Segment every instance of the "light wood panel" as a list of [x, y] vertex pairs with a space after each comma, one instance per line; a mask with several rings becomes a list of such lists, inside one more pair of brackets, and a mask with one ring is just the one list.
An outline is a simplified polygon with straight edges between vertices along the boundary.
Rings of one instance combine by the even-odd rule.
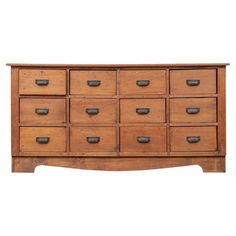
[[217, 90], [216, 75], [216, 69], [209, 69], [187, 70], [183, 70], [179, 69], [181, 70], [170, 70], [170, 93], [173, 94], [182, 94], [180, 95], [189, 94], [215, 94]]
[[120, 102], [120, 122], [123, 123], [164, 123], [165, 121], [165, 100], [163, 99], [121, 99]]
[[217, 105], [216, 98], [184, 98], [182, 99], [179, 98], [175, 99], [170, 99], [170, 122], [182, 122], [180, 123], [188, 122], [193, 123], [197, 122], [202, 123], [210, 122], [215, 123], [217, 120]]
[[33, 99], [23, 98], [21, 99], [20, 100], [20, 120], [21, 124], [62, 124], [66, 122], [66, 100], [64, 99]]
[[84, 95], [88, 96], [95, 95], [115, 95], [116, 93], [116, 71], [105, 71], [83, 70], [72, 70], [70, 73], [70, 94], [74, 95]]
[[30, 94], [37, 95], [65, 95], [66, 93], [66, 71], [64, 70], [43, 70], [33, 69], [35, 70], [29, 69], [20, 69], [19, 72], [19, 93], [23, 95], [32, 95]]
[[132, 94], [143, 94], [147, 95], [154, 94], [165, 94], [166, 90], [166, 83], [165, 79], [166, 75], [166, 71], [164, 70], [131, 70], [133, 71], [125, 70], [121, 70], [120, 73], [120, 93], [121, 95]]
[[164, 127], [121, 127], [120, 130], [120, 151], [123, 152], [157, 152], [157, 156], [159, 152], [166, 152], [166, 128]]
[[[79, 152], [116, 152], [116, 128], [114, 127], [71, 127], [70, 138], [70, 151], [74, 152], [78, 151]], [[92, 141], [92, 139], [96, 139], [93, 143], [93, 141], [89, 142], [90, 137]]]
[[[171, 151], [188, 152], [210, 151], [217, 151], [217, 132], [216, 127], [171, 127], [170, 129], [171, 141]], [[191, 140], [192, 137], [192, 142]]]
[[[49, 151], [54, 152], [58, 151], [62, 152], [66, 151], [66, 128], [60, 127], [21, 127], [20, 130], [20, 151], [23, 152], [45, 152]], [[41, 142], [36, 139], [42, 139], [42, 141]], [[48, 139], [48, 141], [44, 141], [44, 139]]]
[[80, 99], [72, 98], [70, 104], [70, 119], [71, 123], [80, 123], [78, 124], [86, 123], [90, 123], [94, 124], [103, 123], [112, 124], [116, 123], [116, 119], [117, 119], [116, 115], [117, 109], [116, 110], [117, 103], [116, 99]]

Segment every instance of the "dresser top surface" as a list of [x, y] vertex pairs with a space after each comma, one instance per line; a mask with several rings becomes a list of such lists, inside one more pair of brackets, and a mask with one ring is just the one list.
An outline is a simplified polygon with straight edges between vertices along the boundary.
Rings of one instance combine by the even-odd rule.
[[228, 63], [189, 63], [169, 64], [40, 64], [20, 63], [8, 63], [5, 65], [13, 67], [23, 67], [27, 68], [40, 67], [59, 68], [63, 68], [67, 67], [74, 68], [145, 68], [154, 68], [183, 67], [189, 68], [194, 67], [224, 67], [230, 64]]

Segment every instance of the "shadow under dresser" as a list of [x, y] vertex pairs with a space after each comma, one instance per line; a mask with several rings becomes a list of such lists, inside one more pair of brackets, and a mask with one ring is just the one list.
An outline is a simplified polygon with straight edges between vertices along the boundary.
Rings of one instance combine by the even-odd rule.
[[167, 64], [121, 65], [29, 64], [7, 64], [11, 66], [12, 122], [12, 171], [17, 172], [33, 172], [38, 165], [45, 165], [98, 170], [139, 170], [194, 165], [200, 165], [204, 172], [225, 172], [226, 140], [226, 115], [225, 96], [226, 68], [227, 64]]

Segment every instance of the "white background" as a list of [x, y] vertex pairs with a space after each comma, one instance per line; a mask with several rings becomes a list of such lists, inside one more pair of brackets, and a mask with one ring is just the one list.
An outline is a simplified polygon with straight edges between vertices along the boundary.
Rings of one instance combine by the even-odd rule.
[[[236, 181], [235, 120], [236, 82], [235, 73], [236, 49], [235, 25], [236, 19], [234, 0], [200, 0], [196, 1], [186, 0], [173, 1], [169, 0], [157, 1], [146, 0], [126, 1], [101, 0], [97, 1], [88, 0], [84, 1], [60, 0], [55, 1], [43, 0], [38, 1], [26, 0], [0, 0], [0, 235], [36, 236], [49, 235], [100, 235], [104, 236], [137, 235], [198, 235], [236, 235]], [[5, 62], [32, 63], [153, 63], [230, 62], [227, 73], [227, 174], [203, 174], [199, 166], [146, 171], [118, 172], [87, 171], [53, 167], [38, 167], [35, 174], [11, 174], [10, 136], [10, 68], [5, 66]]]

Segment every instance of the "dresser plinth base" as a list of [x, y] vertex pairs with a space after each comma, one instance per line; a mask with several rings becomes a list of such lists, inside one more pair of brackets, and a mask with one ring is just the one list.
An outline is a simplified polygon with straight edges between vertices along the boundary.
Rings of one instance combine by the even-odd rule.
[[164, 168], [176, 167], [194, 165], [199, 165], [203, 170], [203, 172], [225, 172], [225, 157], [220, 157], [134, 157], [92, 157], [29, 157], [13, 157], [12, 162], [12, 172], [34, 172], [35, 168], [40, 165], [53, 166], [73, 168], [95, 170], [125, 171], [132, 170], [142, 170]]

